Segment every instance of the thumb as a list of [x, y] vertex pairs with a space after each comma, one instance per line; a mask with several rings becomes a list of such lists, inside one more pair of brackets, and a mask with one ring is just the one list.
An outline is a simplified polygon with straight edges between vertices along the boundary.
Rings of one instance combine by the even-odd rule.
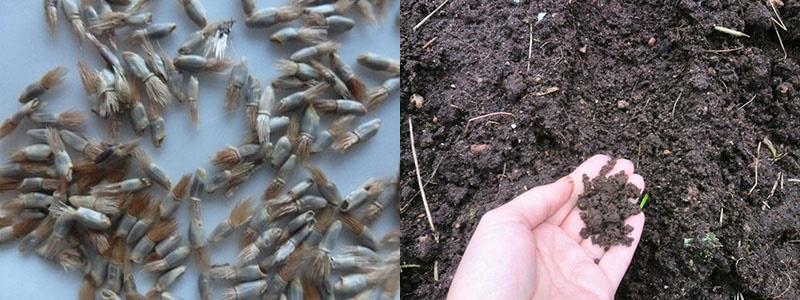
[[525, 223], [532, 229], [536, 227], [558, 211], [569, 200], [574, 188], [574, 182], [571, 176], [565, 176], [555, 182], [549, 184], [536, 187], [518, 196], [511, 201], [497, 208], [499, 215], [509, 218], [514, 218]]

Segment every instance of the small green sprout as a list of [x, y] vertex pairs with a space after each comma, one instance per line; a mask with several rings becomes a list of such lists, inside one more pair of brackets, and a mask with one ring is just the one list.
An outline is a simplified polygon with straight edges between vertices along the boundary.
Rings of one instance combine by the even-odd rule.
[[711, 232], [709, 232], [701, 239], [702, 243], [706, 246], [712, 248], [717, 248], [722, 246], [722, 245], [719, 241], [715, 233]]
[[647, 203], [649, 199], [649, 192], [647, 193], [645, 193], [641, 200], [639, 205], [641, 210], [643, 208]]
[[473, 207], [469, 209], [468, 214], [470, 220], [474, 220], [477, 214], [477, 208]]
[[788, 153], [779, 153], [777, 149], [771, 141], [765, 136], [762, 141], [764, 145], [766, 145], [770, 153], [772, 161], [777, 161], [784, 157]]
[[[713, 249], [718, 248], [723, 246], [719, 241], [715, 233], [709, 232], [697, 239], [699, 243], [696, 250], [700, 250], [694, 252], [692, 256], [696, 259], [699, 259], [705, 262], [709, 261], [713, 256], [714, 258]], [[694, 246], [695, 238], [683, 238], [683, 248], [689, 248]]]

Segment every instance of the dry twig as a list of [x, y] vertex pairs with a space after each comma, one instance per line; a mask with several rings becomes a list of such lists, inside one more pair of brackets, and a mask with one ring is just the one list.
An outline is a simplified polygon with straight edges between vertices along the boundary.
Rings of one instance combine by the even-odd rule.
[[449, 0], [445, 0], [442, 4], [440, 4], [437, 8], [424, 18], [417, 24], [413, 27], [413, 31], [415, 31], [420, 27], [426, 22], [427, 22], [429, 18], [430, 18], [435, 14], [449, 2]]
[[415, 147], [415, 142], [413, 128], [413, 123], [411, 118], [409, 116], [408, 122], [409, 126], [409, 130], [410, 140], [412, 151], [412, 155], [415, 165], [416, 175], [422, 198], [427, 218], [435, 239], [438, 244], [439, 237], [438, 233], [432, 220], [432, 216], [430, 212], [429, 206], [426, 195], [424, 191], [423, 185], [420, 173], [418, 160]]
[[532, 29], [533, 23], [529, 24], [529, 45], [528, 52], [527, 67], [526, 72], [529, 72], [530, 70], [532, 53], [533, 39], [533, 33]]
[[674, 113], [678, 102], [681, 98], [682, 96], [682, 91], [681, 91], [673, 104], [671, 113], [671, 117], [675, 118], [674, 117]]
[[755, 158], [754, 159], [753, 163], [755, 175], [755, 180], [754, 184], [749, 191], [748, 194], [749, 196], [753, 191], [758, 183], [758, 169], [760, 162], [760, 158], [759, 160], [762, 142], [759, 142], [758, 146], [757, 147], [757, 153]]

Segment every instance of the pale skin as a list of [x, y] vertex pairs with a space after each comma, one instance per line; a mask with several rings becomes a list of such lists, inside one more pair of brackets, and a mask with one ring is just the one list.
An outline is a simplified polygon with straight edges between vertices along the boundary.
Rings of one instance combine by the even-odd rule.
[[[576, 206], [578, 196], [584, 191], [583, 173], [593, 179], [611, 158], [604, 155], [595, 155], [584, 162], [571, 173], [555, 182], [533, 188], [507, 203], [484, 214], [467, 247], [453, 279], [448, 295], [449, 299], [612, 299], [631, 261], [641, 236], [645, 220], [643, 212], [630, 217], [624, 222], [635, 228], [630, 235], [634, 240], [631, 246], [613, 246], [606, 250], [580, 237], [579, 232], [584, 226]], [[644, 179], [634, 172], [634, 165], [628, 160], [618, 159], [608, 176], [623, 172], [628, 176], [628, 181], [639, 188], [641, 192], [644, 188]]]

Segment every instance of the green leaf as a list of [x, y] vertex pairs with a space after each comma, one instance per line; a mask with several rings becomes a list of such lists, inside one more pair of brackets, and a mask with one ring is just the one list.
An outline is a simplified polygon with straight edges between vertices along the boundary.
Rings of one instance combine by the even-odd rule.
[[642, 200], [640, 202], [640, 209], [643, 209], [644, 205], [645, 206], [649, 199], [649, 193], [646, 193], [642, 198]]

